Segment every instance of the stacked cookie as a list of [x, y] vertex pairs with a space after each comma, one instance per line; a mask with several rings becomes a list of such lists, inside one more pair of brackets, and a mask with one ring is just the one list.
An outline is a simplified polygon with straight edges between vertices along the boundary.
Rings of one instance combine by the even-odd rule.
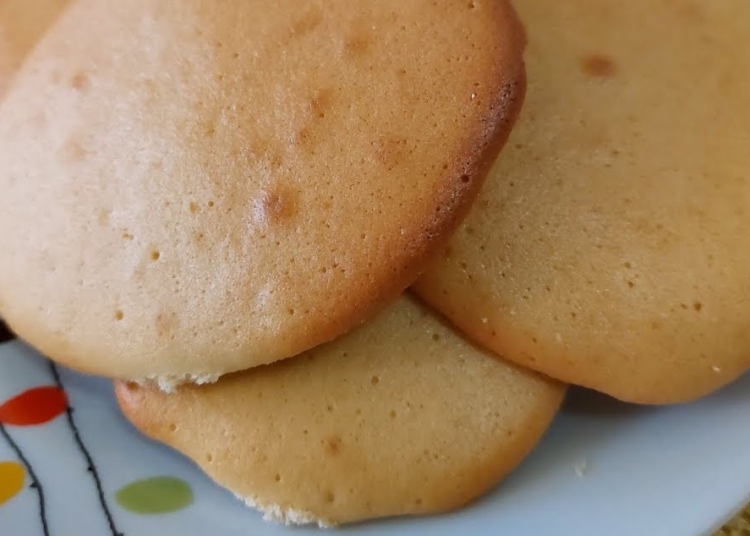
[[750, 9], [736, 2], [578, 0], [557, 5], [530, 0], [422, 1], [203, 2], [198, 0], [72, 0], [1, 12], [0, 26], [29, 20], [25, 49], [2, 37], [6, 88], [0, 110], [0, 313], [18, 335], [56, 361], [84, 372], [113, 378], [122, 412], [143, 433], [191, 457], [212, 479], [278, 522], [331, 525], [387, 516], [434, 513], [459, 508], [498, 484], [540, 441], [572, 382], [639, 404], [689, 401], [720, 388], [750, 367], [750, 179], [745, 169], [750, 147], [750, 54], [745, 35]]
[[597, 0], [547, 3], [519, 0], [515, 3], [529, 31], [528, 64], [529, 89], [523, 111], [508, 146], [499, 159], [470, 214], [434, 266], [414, 285], [417, 292], [476, 340], [506, 358], [559, 379], [598, 390], [623, 400], [643, 404], [683, 403], [701, 397], [734, 380], [750, 366], [750, 44], [750, 5], [744, 2], [679, 0], [621, 2]]
[[70, 0], [4, 0], [0, 4], [0, 99], [2, 98], [11, 78], [19, 68], [26, 56], [49, 27], [64, 10]]

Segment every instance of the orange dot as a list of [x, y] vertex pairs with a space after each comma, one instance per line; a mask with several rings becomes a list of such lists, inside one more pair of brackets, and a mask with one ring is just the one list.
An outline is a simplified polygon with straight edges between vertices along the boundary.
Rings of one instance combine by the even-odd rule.
[[45, 386], [30, 389], [8, 400], [0, 406], [0, 423], [5, 425], [26, 426], [43, 424], [52, 420], [64, 412], [67, 407], [67, 397], [63, 390], [54, 386]]
[[25, 472], [23, 466], [16, 462], [10, 461], [2, 461], [0, 464], [0, 505], [2, 505], [11, 499], [23, 489], [25, 478]]

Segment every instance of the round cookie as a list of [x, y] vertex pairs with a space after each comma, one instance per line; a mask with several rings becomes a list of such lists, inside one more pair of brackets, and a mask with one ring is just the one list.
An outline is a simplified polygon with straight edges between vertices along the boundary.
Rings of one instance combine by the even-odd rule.
[[212, 479], [266, 514], [267, 519], [293, 524], [334, 525], [382, 517], [443, 512], [463, 506], [491, 488], [520, 463], [541, 438], [559, 408], [566, 388], [559, 383], [502, 361], [473, 345], [413, 299], [403, 297], [369, 322], [341, 338], [292, 359], [221, 378], [215, 385], [184, 386], [171, 394], [122, 382], [115, 385], [118, 401], [126, 417], [145, 434], [191, 457]]
[[26, 56], [62, 12], [70, 0], [1, 0], [0, 5], [0, 99], [5, 92], [12, 76], [18, 69]]
[[665, 0], [653, 1], [580, 0], [550, 3], [520, 0], [514, 3], [528, 31], [527, 69], [530, 82], [523, 113], [472, 211], [442, 256], [415, 286], [417, 292], [483, 344], [506, 358], [567, 382], [584, 385], [630, 402], [669, 403], [693, 400], [732, 381], [750, 366], [750, 83], [750, 3], [726, 0], [712, 1]]
[[293, 9], [272, 0], [252, 0], [233, 5], [195, 0], [76, 0], [31, 54], [0, 111], [0, 312], [18, 335], [60, 363], [86, 372], [124, 379], [157, 379], [166, 389], [182, 381], [208, 382], [220, 375], [285, 358], [330, 340], [367, 319], [396, 297], [415, 279], [426, 257], [443, 245], [466, 213], [512, 126], [524, 95], [523, 30], [507, 0], [468, 4], [460, 0], [309, 1]]

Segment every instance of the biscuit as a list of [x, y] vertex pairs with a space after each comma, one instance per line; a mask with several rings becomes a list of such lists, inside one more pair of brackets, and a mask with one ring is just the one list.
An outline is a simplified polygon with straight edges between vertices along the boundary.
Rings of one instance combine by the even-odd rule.
[[507, 146], [494, 167], [472, 211], [441, 256], [415, 285], [416, 291], [478, 341], [508, 359], [564, 381], [590, 387], [627, 401], [651, 404], [682, 402], [698, 398], [734, 380], [750, 366], [750, 75], [750, 3], [731, 1], [652, 1], [580, 0], [548, 3], [520, 0], [514, 3], [528, 31], [527, 70], [530, 83], [523, 110]]
[[380, 517], [446, 512], [463, 506], [489, 490], [518, 465], [541, 438], [558, 409], [565, 392], [564, 385], [502, 361], [473, 345], [412, 298], [402, 298], [363, 326], [334, 341], [292, 359], [228, 376], [209, 386], [184, 386], [171, 394], [122, 382], [116, 384], [117, 399], [126, 417], [145, 434], [187, 455], [216, 482], [266, 514], [266, 519], [289, 524], [317, 523], [325, 527]]
[[11, 78], [18, 69], [26, 56], [62, 12], [70, 0], [3, 0], [0, 4], [0, 99], [5, 93]]
[[81, 371], [121, 379], [157, 379], [166, 389], [184, 380], [213, 381], [219, 375], [283, 359], [330, 340], [365, 321], [397, 297], [416, 277], [426, 258], [444, 245], [467, 211], [514, 122], [525, 91], [524, 34], [512, 8], [505, 0], [469, 3], [457, 0], [311, 1], [290, 6], [269, 0], [232, 3], [191, 0], [76, 0], [31, 54], [0, 110], [0, 252], [0, 313], [19, 336], [58, 362]]

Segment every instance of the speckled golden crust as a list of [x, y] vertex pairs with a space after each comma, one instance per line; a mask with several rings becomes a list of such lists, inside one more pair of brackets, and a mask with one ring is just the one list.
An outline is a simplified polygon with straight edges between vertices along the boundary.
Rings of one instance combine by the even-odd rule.
[[0, 110], [0, 251], [0, 312], [17, 333], [52, 358], [80, 370], [125, 379], [192, 374], [203, 377], [244, 369], [290, 356], [334, 338], [373, 315], [413, 281], [427, 256], [441, 246], [463, 217], [509, 133], [524, 97], [523, 32], [511, 7], [503, 0], [296, 1], [256, 0], [239, 3], [208, 0], [76, 0], [36, 49]]
[[63, 11], [69, 0], [1, 0], [0, 5], [0, 98], [2, 98], [14, 74], [18, 69], [26, 56]]
[[412, 298], [402, 298], [359, 329], [300, 356], [282, 362], [225, 377], [210, 386], [183, 386], [174, 395], [122, 383], [115, 385], [119, 403], [126, 417], [145, 434], [191, 457], [212, 478], [242, 498], [249, 498], [279, 520], [336, 524], [387, 516], [441, 512], [461, 507], [493, 487], [519, 463], [539, 441], [558, 409], [566, 390], [561, 384], [504, 362], [473, 345]]
[[578, 0], [570, 2], [515, 1], [528, 33], [527, 63], [529, 86], [525, 105], [511, 138], [467, 218], [435, 266], [415, 285], [416, 290], [477, 340], [507, 358], [568, 382], [585, 385], [628, 401], [656, 404], [694, 400], [733, 380], [750, 366], [750, 71], [750, 3], [731, 1]]

